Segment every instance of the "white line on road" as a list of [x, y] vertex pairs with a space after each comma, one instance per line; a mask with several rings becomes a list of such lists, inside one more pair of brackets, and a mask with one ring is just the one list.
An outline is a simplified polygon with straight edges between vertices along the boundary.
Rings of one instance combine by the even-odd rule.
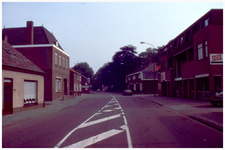
[[68, 146], [65, 148], [83, 148], [91, 145], [101, 141], [108, 138], [118, 134], [124, 131], [125, 130], [119, 130], [114, 129], [110, 130], [106, 132], [100, 134], [89, 138], [74, 144]]
[[110, 120], [120, 117], [121, 117], [121, 114], [117, 114], [117, 115], [107, 117], [93, 121], [85, 123], [79, 126], [79, 128], [82, 128], [96, 124]]
[[[129, 149], [130, 148], [132, 148], [132, 143], [130, 135], [129, 129], [126, 118], [121, 106], [120, 105], [118, 101], [117, 102], [118, 104], [121, 109], [123, 115], [124, 121], [126, 128], [127, 140]], [[115, 97], [111, 95], [113, 98], [113, 99], [117, 99]]]

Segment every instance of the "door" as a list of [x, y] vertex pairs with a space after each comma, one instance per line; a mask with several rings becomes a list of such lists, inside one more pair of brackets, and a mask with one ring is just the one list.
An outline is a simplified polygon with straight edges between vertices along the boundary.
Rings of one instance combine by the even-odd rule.
[[12, 114], [12, 80], [8, 79], [4, 79], [4, 94], [3, 109], [3, 115], [10, 114]]
[[64, 95], [67, 95], [67, 79], [64, 79]]

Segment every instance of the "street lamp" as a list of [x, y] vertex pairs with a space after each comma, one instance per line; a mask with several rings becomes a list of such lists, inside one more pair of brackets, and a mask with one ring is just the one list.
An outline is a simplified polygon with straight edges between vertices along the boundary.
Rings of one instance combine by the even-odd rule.
[[[155, 90], [156, 92], [155, 85], [155, 65], [153, 63], [153, 67], [154, 77], [154, 97], [156, 96], [155, 93], [156, 93]], [[154, 51], [154, 45], [146, 42], [140, 42], [140, 44], [147, 44], [152, 46], [153, 47], [152, 51], [153, 49], [153, 58], [155, 58], [155, 52], [154, 54], [155, 49]]]

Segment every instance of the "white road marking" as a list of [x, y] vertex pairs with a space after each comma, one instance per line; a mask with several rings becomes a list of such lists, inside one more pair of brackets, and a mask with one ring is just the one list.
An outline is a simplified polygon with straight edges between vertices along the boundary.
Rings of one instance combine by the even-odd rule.
[[79, 126], [79, 128], [82, 128], [96, 124], [110, 120], [120, 117], [121, 117], [121, 114], [117, 114], [117, 115], [107, 117], [100, 119], [94, 121], [88, 122]]
[[110, 112], [114, 110], [103, 110], [105, 111], [101, 111], [104, 112]]
[[74, 144], [68, 146], [65, 148], [83, 148], [91, 145], [101, 141], [108, 138], [118, 134], [124, 131], [125, 130], [119, 130], [114, 129], [110, 130], [106, 132], [100, 134], [89, 138]]
[[[123, 115], [124, 121], [126, 128], [127, 140], [129, 149], [130, 148], [132, 148], [132, 143], [130, 135], [129, 129], [125, 115], [122, 109], [122, 108], [119, 103], [118, 104], [121, 109]], [[111, 95], [114, 99], [115, 99], [115, 97]]]
[[[82, 128], [89, 126], [106, 121], [117, 118], [123, 116], [124, 122], [126, 124], [120, 127], [121, 128], [124, 130], [119, 130], [113, 129], [108, 131], [92, 137], [66, 147], [70, 148], [74, 148], [76, 147], [81, 148], [86, 147], [93, 144], [108, 138], [120, 133], [126, 130], [127, 140], [129, 149], [130, 148], [132, 148], [132, 144], [130, 135], [129, 128], [127, 124], [127, 121], [122, 108], [114, 96], [110, 95], [113, 97], [111, 101], [103, 107], [100, 110], [85, 121], [71, 131], [54, 147], [57, 148], [71, 135], [71, 134], [77, 130], [77, 129]], [[102, 112], [108, 112], [116, 109], [120, 109], [122, 113], [123, 114], [116, 114], [118, 115], [111, 116], [93, 121], [89, 122], [88, 121], [92, 118], [97, 115], [102, 114]], [[111, 110], [102, 110], [106, 107], [110, 107], [115, 105], [119, 105], [119, 107], [117, 107]], [[111, 104], [111, 103], [115, 103], [116, 104]]]
[[89, 120], [97, 114], [95, 114], [93, 115], [86, 120], [81, 124], [72, 130], [59, 142], [54, 148], [58, 148], [71, 134], [79, 128], [79, 126], [80, 126], [85, 123]]

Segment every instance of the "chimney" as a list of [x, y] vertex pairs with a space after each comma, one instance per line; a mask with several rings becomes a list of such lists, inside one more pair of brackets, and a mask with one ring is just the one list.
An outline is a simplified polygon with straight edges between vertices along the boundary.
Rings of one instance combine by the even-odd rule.
[[3, 41], [7, 42], [8, 40], [8, 36], [7, 35], [3, 35], [2, 38]]
[[34, 31], [33, 22], [34, 21], [27, 21], [26, 36], [26, 44], [33, 44], [34, 34], [33, 29]]

